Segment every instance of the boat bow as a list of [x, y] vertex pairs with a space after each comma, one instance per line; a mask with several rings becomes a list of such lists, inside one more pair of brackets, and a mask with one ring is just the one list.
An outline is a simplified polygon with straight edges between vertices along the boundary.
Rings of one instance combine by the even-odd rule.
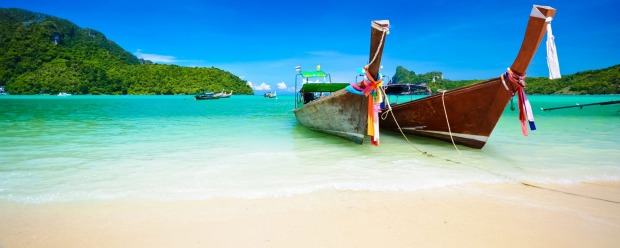
[[[557, 11], [551, 7], [534, 5], [527, 26], [523, 42], [516, 58], [506, 74], [503, 74], [499, 77], [480, 83], [459, 88], [416, 100], [391, 106], [382, 110], [391, 112], [387, 118], [381, 120], [381, 128], [393, 131], [400, 131], [441, 140], [480, 149], [484, 146], [512, 96], [517, 94], [520, 98], [522, 113], [528, 113], [527, 100], [524, 92], [525, 84], [524, 80], [526, 71], [546, 31], [548, 24]], [[523, 118], [528, 119], [527, 114], [520, 114], [524, 128]]]
[[[325, 96], [315, 99], [314, 93], [322, 95], [327, 91], [320, 91], [320, 89], [334, 89], [330, 86], [318, 86], [314, 87], [303, 87], [299, 93], [304, 96], [304, 104], [294, 110], [295, 117], [301, 125], [314, 130], [331, 134], [351, 140], [358, 144], [362, 144], [368, 130], [368, 106], [369, 98], [361, 94], [357, 94], [342, 88]], [[389, 20], [371, 22], [371, 41], [369, 63], [366, 67], [369, 74], [374, 78], [378, 78], [380, 65], [385, 39], [389, 25]], [[359, 84], [355, 86], [362, 89], [367, 89], [368, 85]], [[296, 107], [299, 99], [301, 99], [296, 97]], [[314, 89], [317, 91], [310, 91]]]

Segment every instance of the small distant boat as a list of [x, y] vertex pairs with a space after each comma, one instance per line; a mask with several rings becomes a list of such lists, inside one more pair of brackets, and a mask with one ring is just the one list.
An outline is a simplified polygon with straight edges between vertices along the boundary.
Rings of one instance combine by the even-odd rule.
[[424, 84], [410, 84], [407, 83], [403, 84], [389, 84], [383, 87], [386, 94], [389, 95], [397, 95], [395, 96], [404, 95], [424, 95], [422, 94], [430, 95], [430, 88]]
[[388, 84], [383, 87], [385, 94], [389, 96], [395, 96], [396, 98], [393, 104], [397, 104], [399, 101], [399, 97], [408, 96], [412, 101], [414, 95], [431, 95], [431, 89], [424, 83], [420, 84], [402, 83], [397, 84]]
[[216, 96], [216, 94], [212, 92], [204, 92], [206, 93], [202, 93], [194, 96], [195, 100], [213, 100], [220, 99], [220, 97], [218, 96]]
[[264, 94], [264, 97], [267, 98], [273, 98], [277, 97], [277, 94], [275, 90], [273, 93], [269, 92]]
[[535, 130], [532, 111], [524, 91], [526, 71], [546, 31], [548, 32], [547, 39], [548, 61], [552, 75], [559, 76], [559, 69], [556, 59], [552, 33], [547, 28], [556, 12], [553, 7], [534, 5], [529, 18], [523, 42], [518, 54], [511, 67], [499, 77], [483, 82], [447, 91], [423, 98], [391, 106], [391, 108], [383, 108], [382, 112], [392, 111], [384, 118], [380, 118], [380, 128], [397, 132], [401, 131], [412, 134], [441, 140], [479, 149], [484, 146], [511, 98], [518, 94], [519, 101], [520, 117], [523, 134], [527, 135], [527, 122], [529, 122], [530, 129]]
[[5, 86], [0, 86], [0, 95], [6, 95], [7, 94], [5, 90]]
[[65, 92], [62, 92], [58, 93], [58, 96], [66, 97], [67, 96], [71, 96], [71, 94]]

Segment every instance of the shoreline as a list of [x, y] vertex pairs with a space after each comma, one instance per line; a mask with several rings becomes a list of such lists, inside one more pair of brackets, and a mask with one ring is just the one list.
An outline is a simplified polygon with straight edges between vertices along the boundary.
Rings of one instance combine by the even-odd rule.
[[528, 186], [520, 184], [477, 184], [413, 191], [377, 192], [328, 190], [286, 197], [251, 199], [222, 199], [179, 201], [125, 200], [64, 202], [29, 204], [0, 201], [0, 248], [17, 247], [615, 247], [620, 241], [620, 181], [607, 182], [592, 182], [564, 185], [557, 184]]

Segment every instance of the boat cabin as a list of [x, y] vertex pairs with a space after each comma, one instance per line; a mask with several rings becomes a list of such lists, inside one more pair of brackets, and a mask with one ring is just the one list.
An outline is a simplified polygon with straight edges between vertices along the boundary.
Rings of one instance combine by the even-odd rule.
[[299, 71], [295, 79], [295, 92], [297, 92], [295, 96], [295, 108], [301, 107], [305, 104], [318, 99], [331, 93], [342, 89], [349, 85], [348, 83], [331, 83], [331, 75], [322, 71], [318, 70], [316, 71]]

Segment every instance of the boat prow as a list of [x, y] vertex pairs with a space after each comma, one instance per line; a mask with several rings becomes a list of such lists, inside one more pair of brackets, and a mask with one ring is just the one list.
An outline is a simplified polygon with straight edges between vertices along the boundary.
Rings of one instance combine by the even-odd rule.
[[391, 106], [392, 114], [388, 114], [386, 120], [380, 119], [380, 128], [388, 130], [398, 132], [400, 128], [403, 132], [441, 140], [480, 149], [484, 146], [511, 97], [509, 93], [496, 78], [488, 81], [464, 87], [404, 103]]
[[[318, 66], [316, 71], [300, 72], [296, 77], [296, 91], [298, 90], [297, 85], [297, 76], [302, 76], [304, 83], [296, 96], [294, 113], [298, 122], [305, 127], [318, 131], [338, 136], [352, 141], [358, 144], [362, 144], [367, 133], [368, 129], [368, 97], [350, 92], [345, 89], [349, 84], [332, 84], [330, 75], [320, 71], [320, 66]], [[389, 20], [371, 22], [371, 31], [370, 62], [367, 66], [368, 71], [374, 78], [378, 78], [385, 37], [389, 26]], [[309, 83], [311, 77], [326, 78], [330, 78], [328, 83]]]
[[[391, 112], [388, 117], [380, 120], [380, 128], [396, 132], [400, 131], [416, 135], [428, 137], [480, 149], [484, 147], [509, 101], [515, 94], [519, 95], [520, 102], [527, 102], [524, 91], [525, 84], [523, 80], [527, 69], [545, 33], [547, 25], [555, 14], [556, 10], [550, 7], [535, 5], [532, 9], [521, 48], [513, 64], [506, 73], [497, 78], [480, 83], [442, 92], [428, 97], [396, 105], [381, 110]], [[522, 126], [525, 136], [527, 132], [523, 118], [530, 118], [521, 116]], [[533, 116], [530, 124], [533, 128]], [[526, 112], [526, 106], [522, 105]]]

